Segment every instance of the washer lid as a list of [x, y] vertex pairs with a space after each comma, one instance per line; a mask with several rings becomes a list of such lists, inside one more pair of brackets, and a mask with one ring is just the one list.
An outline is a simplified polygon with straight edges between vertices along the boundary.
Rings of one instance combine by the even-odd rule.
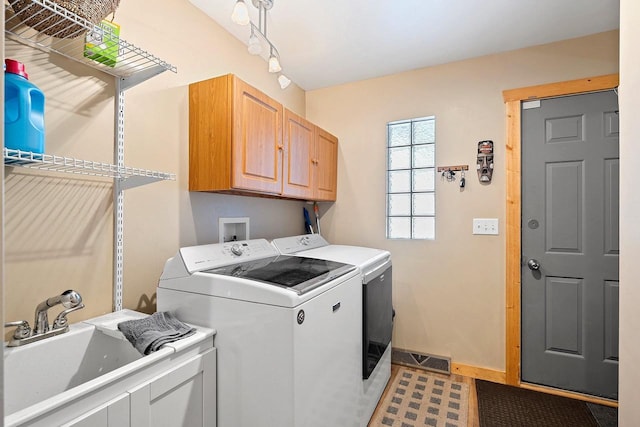
[[223, 275], [259, 281], [260, 282], [285, 288], [295, 292], [300, 295], [318, 287], [357, 268], [355, 266], [339, 262], [320, 259], [283, 255], [277, 256], [219, 267], [203, 271], [202, 273]]

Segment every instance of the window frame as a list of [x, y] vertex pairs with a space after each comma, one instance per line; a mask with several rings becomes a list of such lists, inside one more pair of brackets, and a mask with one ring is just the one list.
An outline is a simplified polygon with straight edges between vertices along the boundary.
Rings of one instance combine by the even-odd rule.
[[[385, 226], [386, 238], [390, 240], [436, 240], [436, 117], [432, 115], [423, 117], [388, 122], [386, 126], [387, 133], [386, 144], [386, 157]], [[409, 195], [409, 213], [405, 214], [392, 213], [392, 207], [390, 201], [393, 195]], [[404, 171], [409, 173], [409, 191], [392, 191], [392, 173]], [[398, 144], [392, 145], [392, 128], [396, 126], [410, 124], [409, 137], [406, 144]], [[391, 236], [392, 229], [391, 223], [393, 218], [409, 218], [409, 236]], [[416, 123], [433, 122], [433, 130], [432, 141], [416, 141]], [[392, 152], [396, 149], [405, 149], [409, 147], [408, 167], [392, 168]], [[416, 196], [421, 194], [431, 195], [432, 199], [427, 205], [432, 204], [432, 213], [416, 213]], [[416, 148], [432, 146], [432, 162], [417, 166]], [[426, 189], [417, 189], [416, 171], [424, 171], [431, 173], [432, 177], [427, 177]], [[425, 224], [427, 236], [423, 237], [416, 234], [417, 228], [416, 223], [419, 218], [432, 218], [432, 224]]]

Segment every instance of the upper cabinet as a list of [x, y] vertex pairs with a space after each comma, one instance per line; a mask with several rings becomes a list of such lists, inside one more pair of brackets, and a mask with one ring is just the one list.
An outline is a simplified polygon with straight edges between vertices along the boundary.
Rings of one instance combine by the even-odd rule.
[[316, 156], [314, 161], [316, 178], [315, 179], [315, 199], [322, 201], [335, 201], [337, 192], [337, 168], [338, 146], [338, 138], [320, 128], [316, 128], [317, 132], [315, 144], [315, 148]]
[[335, 200], [337, 163], [337, 139], [306, 120], [283, 108], [281, 104], [231, 74], [189, 85], [190, 109], [189, 190], [241, 194], [251, 194], [310, 200]]
[[337, 138], [312, 123], [288, 110], [285, 110], [284, 119], [284, 141], [285, 159], [283, 169], [283, 188], [282, 192], [284, 196], [323, 201], [336, 201], [337, 171]]

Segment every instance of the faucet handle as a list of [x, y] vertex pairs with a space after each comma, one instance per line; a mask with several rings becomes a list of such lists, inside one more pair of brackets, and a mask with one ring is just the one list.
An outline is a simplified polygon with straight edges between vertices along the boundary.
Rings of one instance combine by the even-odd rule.
[[52, 325], [52, 329], [59, 329], [64, 328], [68, 326], [68, 320], [66, 316], [70, 313], [77, 310], [84, 308], [86, 306], [81, 302], [77, 306], [64, 310], [58, 314]]
[[31, 328], [28, 322], [24, 320], [16, 321], [8, 322], [4, 323], [4, 327], [17, 327], [14, 332], [13, 338], [17, 340], [26, 338], [31, 335]]

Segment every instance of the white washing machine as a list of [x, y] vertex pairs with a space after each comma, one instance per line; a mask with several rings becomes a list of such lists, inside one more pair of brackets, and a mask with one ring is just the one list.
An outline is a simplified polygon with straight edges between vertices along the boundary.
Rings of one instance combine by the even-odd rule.
[[392, 290], [392, 272], [391, 255], [388, 251], [372, 248], [329, 244], [320, 234], [307, 234], [276, 239], [271, 242], [280, 253], [328, 260], [356, 265], [360, 269], [363, 288], [363, 313], [361, 378], [359, 406], [358, 410], [361, 420], [369, 420], [389, 380], [391, 371], [391, 343], [393, 323]]
[[173, 311], [180, 320], [216, 329], [215, 344], [217, 351], [217, 427], [289, 427], [362, 426], [357, 407], [361, 375], [362, 288], [359, 271], [355, 266], [332, 261], [282, 255], [264, 239], [181, 248], [175, 256], [167, 261], [157, 289], [158, 311]]

